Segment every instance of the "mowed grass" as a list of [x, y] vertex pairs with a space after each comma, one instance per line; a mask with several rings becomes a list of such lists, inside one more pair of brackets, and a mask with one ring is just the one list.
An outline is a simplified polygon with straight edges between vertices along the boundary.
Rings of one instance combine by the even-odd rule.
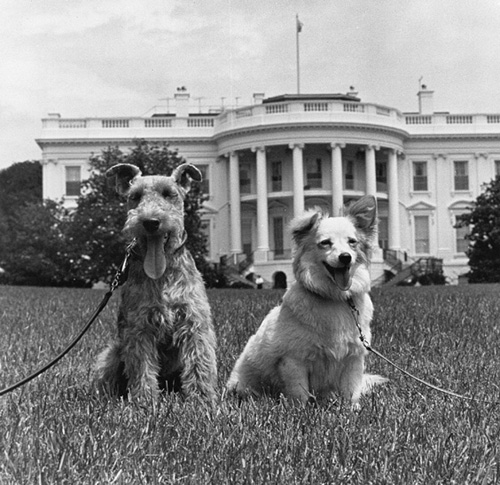
[[[83, 340], [58, 365], [19, 390], [0, 398], [0, 483], [5, 484], [153, 484], [157, 483], [222, 484], [296, 484], [351, 483], [374, 484], [490, 484], [500, 482], [500, 406], [489, 401], [500, 401], [500, 285], [479, 286], [376, 289], [372, 294], [375, 307], [373, 347], [417, 375], [437, 385], [475, 397], [473, 403], [444, 396], [408, 379], [371, 354], [368, 369], [391, 378], [391, 382], [363, 400], [361, 412], [352, 412], [348, 403], [339, 398], [320, 408], [264, 399], [241, 403], [221, 392], [236, 357], [270, 308], [277, 304], [283, 294], [277, 291], [209, 291], [218, 338], [220, 401], [213, 409], [198, 401], [184, 401], [178, 396], [166, 396], [157, 403], [138, 404], [104, 400], [92, 394], [91, 371], [96, 356], [110, 338], [119, 299], [117, 294]], [[0, 287], [0, 388], [5, 387], [50, 360], [77, 333], [103, 294], [93, 290]]]

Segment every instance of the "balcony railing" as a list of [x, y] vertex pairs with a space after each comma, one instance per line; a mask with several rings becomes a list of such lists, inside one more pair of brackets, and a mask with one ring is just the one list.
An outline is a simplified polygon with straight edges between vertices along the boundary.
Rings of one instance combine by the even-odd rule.
[[405, 130], [404, 118], [401, 112], [396, 109], [369, 103], [363, 103], [341, 99], [319, 99], [297, 99], [252, 105], [226, 111], [215, 120], [214, 135], [223, 134], [230, 130], [269, 125], [316, 122], [323, 123], [361, 123], [373, 126], [379, 125], [385, 129], [390, 128], [400, 130]]
[[85, 119], [74, 119], [76, 120], [69, 119], [65, 119], [63, 120], [59, 120], [59, 128], [62, 129], [75, 129], [86, 128], [87, 123]]
[[446, 116], [446, 123], [449, 124], [471, 124], [473, 121], [473, 116], [471, 115], [450, 115]]
[[328, 111], [328, 103], [326, 102], [308, 102], [304, 103], [304, 111], [308, 112], [309, 111]]
[[[213, 137], [231, 130], [271, 125], [315, 122], [332, 123], [365, 124], [407, 132], [410, 136], [416, 134], [483, 133], [487, 134], [499, 132], [500, 114], [461, 114], [439, 113], [428, 114], [410, 113], [403, 114], [396, 109], [371, 103], [364, 103], [338, 99], [317, 99], [279, 101], [271, 103], [258, 104], [227, 110], [222, 112], [178, 117], [173, 114], [152, 117], [64, 119], [57, 115], [44, 119], [41, 139], [46, 138], [108, 137], [113, 136], [133, 137], [148, 136], [154, 132], [156, 136], [166, 131], [171, 135], [188, 137], [193, 135], [200, 136]], [[60, 130], [56, 135], [53, 130]]]
[[269, 105], [266, 105], [265, 110], [266, 114], [284, 113], [288, 112], [288, 105], [286, 104], [273, 104]]
[[149, 118], [151, 119], [146, 119], [144, 120], [144, 124], [145, 128], [171, 128], [172, 126], [172, 118]]
[[[42, 121], [42, 140], [44, 136], [51, 138], [55, 136], [62, 138], [69, 137], [82, 137], [89, 136], [97, 138], [111, 135], [136, 137], [141, 136], [148, 136], [148, 132], [169, 130], [174, 131], [180, 131], [180, 135], [190, 136], [190, 132], [196, 132], [197, 136], [202, 134], [211, 138], [217, 115], [209, 116], [192, 116], [181, 118], [173, 116], [142, 118], [99, 118], [65, 119], [57, 117], [47, 118]], [[61, 131], [54, 136], [53, 130]]]
[[435, 113], [433, 114], [424, 115], [416, 114], [408, 114], [404, 116], [406, 126], [407, 125], [444, 125], [442, 124], [451, 125], [483, 124], [500, 124], [500, 115], [496, 114], [489, 115], [479, 114], [459, 114], [455, 115], [449, 114]]
[[416, 124], [432, 124], [432, 115], [409, 115], [411, 116], [406, 116], [405, 119], [406, 124], [411, 124], [409, 125]]

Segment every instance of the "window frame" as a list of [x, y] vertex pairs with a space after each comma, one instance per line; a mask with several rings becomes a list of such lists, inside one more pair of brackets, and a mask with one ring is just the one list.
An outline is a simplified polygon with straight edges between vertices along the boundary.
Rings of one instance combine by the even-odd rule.
[[[306, 189], [323, 189], [323, 160], [319, 157], [315, 157], [306, 160]], [[315, 169], [315, 171], [310, 170], [311, 167]]]
[[[413, 217], [413, 223], [414, 229], [413, 234], [414, 254], [419, 256], [424, 255], [431, 255], [431, 234], [430, 225], [431, 219], [430, 215], [426, 214], [415, 214]], [[427, 246], [426, 251], [421, 251], [420, 249], [419, 241], [426, 241], [421, 238], [417, 238], [417, 219], [421, 220], [422, 219], [427, 219]]]
[[[270, 172], [271, 180], [271, 192], [279, 192], [283, 191], [283, 164], [281, 160], [272, 160], [271, 163], [271, 168]], [[280, 168], [276, 171], [275, 173], [275, 168]]]
[[[468, 192], [470, 189], [470, 179], [469, 160], [453, 160], [453, 190], [456, 192]], [[457, 174], [457, 168], [460, 166], [465, 167], [465, 174]], [[464, 181], [464, 187], [460, 186]]]
[[[412, 161], [412, 192], [428, 192], [429, 190], [428, 161]], [[417, 166], [421, 166], [425, 168], [425, 175], [417, 175]], [[425, 189], [418, 186], [417, 181], [422, 184], [425, 179]]]
[[[81, 195], [82, 179], [82, 166], [74, 164], [65, 164], [64, 195], [66, 197], [77, 198]], [[78, 170], [78, 179], [73, 180], [69, 176], [71, 170]]]

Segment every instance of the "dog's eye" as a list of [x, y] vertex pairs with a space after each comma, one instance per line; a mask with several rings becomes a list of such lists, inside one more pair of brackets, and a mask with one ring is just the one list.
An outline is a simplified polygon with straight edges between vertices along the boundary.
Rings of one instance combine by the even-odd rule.
[[332, 246], [332, 241], [331, 243], [330, 239], [325, 239], [319, 242], [319, 246], [324, 248], [328, 248]]
[[170, 188], [165, 188], [162, 193], [163, 197], [166, 198], [174, 198], [178, 195], [176, 190], [172, 188], [168, 187]]
[[348, 241], [348, 242], [352, 247], [356, 247], [358, 243], [358, 241], [357, 240], [353, 238], [349, 238]]

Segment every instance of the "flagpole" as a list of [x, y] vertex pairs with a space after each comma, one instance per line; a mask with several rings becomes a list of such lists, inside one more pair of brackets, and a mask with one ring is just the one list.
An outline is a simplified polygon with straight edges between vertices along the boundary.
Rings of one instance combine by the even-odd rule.
[[298, 17], [298, 14], [296, 14], [296, 55], [297, 77], [297, 94], [300, 94], [300, 66], [299, 47], [299, 34], [301, 30], [301, 24]]

